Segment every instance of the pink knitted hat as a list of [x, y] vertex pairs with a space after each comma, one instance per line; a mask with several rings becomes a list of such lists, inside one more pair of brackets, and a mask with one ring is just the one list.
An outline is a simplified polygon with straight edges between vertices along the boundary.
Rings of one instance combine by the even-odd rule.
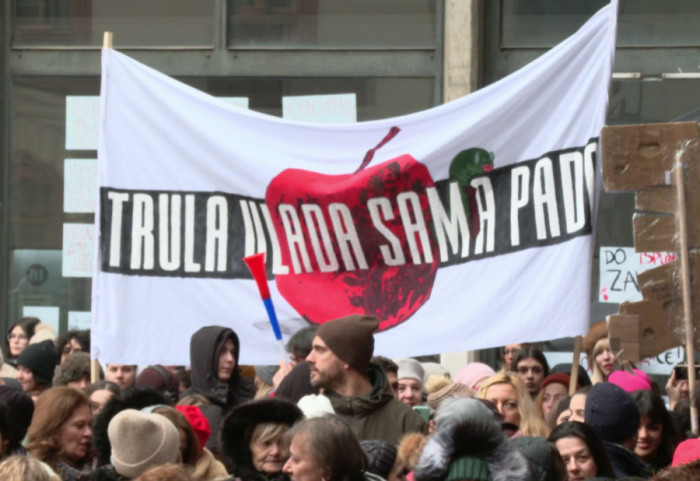
[[481, 380], [495, 374], [495, 371], [491, 367], [486, 364], [478, 362], [472, 362], [458, 372], [455, 377], [455, 382], [463, 384], [472, 389], [476, 390], [475, 385]]
[[612, 372], [607, 381], [617, 385], [629, 393], [638, 390], [652, 390], [652, 384], [648, 375], [642, 371], [633, 368], [634, 374], [623, 370]]

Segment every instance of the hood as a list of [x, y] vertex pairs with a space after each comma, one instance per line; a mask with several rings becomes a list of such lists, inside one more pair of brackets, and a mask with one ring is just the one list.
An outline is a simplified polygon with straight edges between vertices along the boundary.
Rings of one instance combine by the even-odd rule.
[[240, 344], [238, 336], [232, 329], [220, 326], [207, 326], [198, 330], [192, 335], [190, 343], [191, 385], [194, 390], [211, 397], [213, 391], [221, 390], [222, 385], [225, 389], [225, 384], [220, 382], [217, 377], [218, 359], [219, 353], [227, 339], [232, 339], [235, 347], [235, 358], [236, 364], [228, 385], [236, 384], [240, 375], [238, 362], [240, 351]]
[[368, 395], [343, 397], [332, 391], [327, 391], [323, 393], [329, 398], [334, 409], [337, 414], [358, 415], [369, 414], [393, 399], [393, 393], [384, 373], [378, 365], [370, 363], [368, 373], [372, 389]]

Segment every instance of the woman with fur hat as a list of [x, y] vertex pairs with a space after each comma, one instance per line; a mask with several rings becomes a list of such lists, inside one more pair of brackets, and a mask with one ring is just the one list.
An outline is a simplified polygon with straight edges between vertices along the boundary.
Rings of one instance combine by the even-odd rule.
[[46, 463], [65, 481], [77, 481], [89, 473], [93, 456], [91, 445], [92, 435], [92, 416], [88, 398], [83, 392], [67, 387], [56, 387], [43, 392], [37, 400], [32, 422], [29, 428], [27, 449], [32, 456]]
[[436, 417], [436, 430], [424, 448], [414, 474], [416, 481], [456, 481], [460, 480], [485, 481], [526, 480], [529, 476], [528, 464], [520, 452], [511, 447], [498, 422], [485, 404], [475, 399], [463, 398], [445, 401]]
[[618, 363], [617, 355], [611, 351], [608, 335], [608, 326], [606, 321], [601, 321], [594, 324], [584, 338], [583, 344], [584, 350], [587, 353], [589, 365], [593, 373], [591, 381], [594, 384], [607, 381], [608, 377]]
[[230, 471], [239, 481], [261, 481], [287, 479], [282, 470], [285, 460], [281, 443], [282, 436], [292, 425], [304, 418], [301, 410], [295, 405], [289, 402], [273, 398], [253, 401], [236, 407], [224, 420], [221, 435], [223, 452]]

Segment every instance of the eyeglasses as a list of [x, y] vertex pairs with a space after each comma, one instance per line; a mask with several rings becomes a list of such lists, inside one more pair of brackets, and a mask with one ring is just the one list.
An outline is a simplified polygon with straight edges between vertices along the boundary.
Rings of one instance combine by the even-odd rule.
[[26, 335], [22, 334], [15, 334], [11, 333], [7, 335], [7, 340], [10, 341], [15, 339], [22, 340], [28, 340], [28, 338]]

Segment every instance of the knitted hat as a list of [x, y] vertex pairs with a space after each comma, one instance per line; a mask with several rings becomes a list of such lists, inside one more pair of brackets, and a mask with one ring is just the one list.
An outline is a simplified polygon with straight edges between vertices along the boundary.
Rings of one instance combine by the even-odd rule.
[[474, 398], [475, 392], [471, 389], [462, 383], [456, 382], [428, 395], [427, 402], [431, 409], [437, 411], [444, 400], [456, 398]]
[[177, 400], [180, 386], [180, 381], [174, 373], [159, 365], [153, 365], [145, 368], [138, 376], [135, 382], [135, 386], [145, 388], [150, 388], [165, 396], [174, 402]]
[[376, 316], [366, 315], [351, 315], [329, 321], [320, 326], [316, 333], [337, 357], [363, 375], [368, 372], [369, 363], [374, 350], [374, 340], [373, 333], [379, 327], [379, 321]]
[[55, 375], [53, 381], [53, 386], [66, 386], [68, 382], [76, 381], [85, 376], [89, 377], [91, 373], [90, 356], [88, 353], [80, 351], [76, 351], [65, 358], [64, 362], [57, 367], [55, 371]]
[[608, 382], [618, 385], [627, 392], [630, 393], [637, 390], [645, 390], [652, 391], [652, 382], [647, 374], [637, 369], [633, 369], [634, 373], [630, 373], [624, 370], [615, 371], [611, 373], [608, 379]]
[[[565, 385], [568, 391], [570, 383], [570, 379], [571, 379], [569, 375], [564, 373], [555, 373], [549, 375], [543, 379], [540, 387], [540, 391], [543, 391], [546, 386], [553, 383], [559, 383]], [[578, 390], [580, 387], [577, 382], [576, 389]]]
[[211, 435], [211, 431], [209, 421], [203, 414], [199, 406], [176, 405], [175, 409], [183, 414], [192, 427], [198, 442], [199, 450], [202, 451]]
[[492, 479], [488, 466], [484, 458], [473, 456], [462, 456], [453, 461], [450, 465], [449, 471], [445, 481], [457, 481], [461, 480], [480, 481], [491, 481]]
[[470, 363], [458, 372], [455, 377], [455, 381], [463, 384], [475, 390], [475, 385], [481, 380], [495, 374], [495, 370], [486, 364], [477, 362]]
[[41, 386], [50, 386], [54, 375], [54, 371], [59, 359], [53, 341], [47, 340], [36, 344], [30, 344], [22, 351], [18, 357], [17, 364], [31, 370], [36, 383]]
[[598, 383], [593, 386], [586, 399], [584, 415], [585, 422], [593, 428], [602, 440], [614, 443], [620, 444], [636, 433], [640, 422], [640, 414], [634, 398], [620, 387], [610, 383]]
[[255, 372], [258, 377], [264, 382], [269, 385], [273, 385], [273, 378], [279, 369], [279, 365], [261, 365], [259, 366], [255, 366]]
[[29, 395], [20, 388], [11, 387], [6, 385], [0, 385], [0, 402], [8, 406], [12, 416], [8, 416], [9, 426], [9, 433], [2, 432], [3, 439], [9, 439], [10, 442], [9, 447], [13, 449], [19, 446], [25, 437], [26, 433], [31, 422], [34, 411], [34, 403]]
[[335, 414], [335, 411], [328, 397], [324, 395], [309, 394], [304, 396], [298, 401], [297, 405], [301, 410], [306, 418], [320, 417], [326, 414]]
[[164, 416], [156, 414], [148, 414], [131, 409], [126, 409], [117, 414], [110, 422], [108, 428], [108, 435], [112, 448], [111, 463], [119, 474], [128, 478], [135, 478], [149, 468], [167, 463], [173, 463], [178, 459], [179, 451], [179, 432], [173, 423]]
[[397, 375], [397, 379], [413, 379], [418, 381], [422, 385], [424, 381], [425, 372], [420, 362], [414, 359], [408, 358], [397, 359], [396, 361], [398, 368]]
[[361, 440], [360, 445], [367, 455], [369, 463], [367, 471], [379, 476], [384, 480], [388, 479], [397, 457], [397, 448], [388, 442], [379, 440]]
[[422, 366], [424, 370], [426, 380], [429, 375], [435, 374], [450, 378], [450, 374], [448, 370], [443, 366], [435, 362], [421, 362]]
[[[592, 384], [589, 376], [586, 371], [583, 367], [579, 367], [578, 372], [577, 380], [577, 384], [581, 387], [587, 386]], [[560, 363], [551, 368], [550, 373], [551, 374], [557, 373], [561, 372], [566, 374], [571, 375], [572, 367], [572, 363]]]
[[592, 359], [593, 355], [593, 349], [596, 343], [600, 340], [608, 337], [608, 325], [606, 321], [599, 321], [591, 326], [590, 330], [585, 336], [583, 342], [583, 347], [589, 358]]
[[694, 438], [685, 440], [678, 444], [673, 455], [672, 466], [676, 466], [689, 463], [700, 459], [700, 439]]

